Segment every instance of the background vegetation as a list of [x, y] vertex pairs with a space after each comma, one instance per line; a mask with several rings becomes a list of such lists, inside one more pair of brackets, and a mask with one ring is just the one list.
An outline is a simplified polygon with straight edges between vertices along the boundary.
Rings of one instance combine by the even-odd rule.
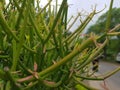
[[[107, 56], [106, 54], [108, 60], [113, 61], [115, 61], [116, 57], [116, 55], [119, 51], [120, 53], [120, 44], [119, 46], [120, 42], [120, 36], [118, 35], [116, 36], [110, 37], [109, 43], [106, 48], [107, 49], [106, 52]], [[95, 33], [99, 35], [100, 35], [105, 32], [105, 26], [107, 18], [107, 15], [109, 11], [107, 11], [107, 12], [100, 16], [94, 25], [90, 26], [87, 32], [88, 33], [94, 32]], [[110, 29], [111, 29], [117, 25], [119, 24], [120, 20], [119, 15], [120, 17], [120, 8], [113, 8], [111, 14], [111, 20]], [[117, 30], [120, 31], [120, 29]]]

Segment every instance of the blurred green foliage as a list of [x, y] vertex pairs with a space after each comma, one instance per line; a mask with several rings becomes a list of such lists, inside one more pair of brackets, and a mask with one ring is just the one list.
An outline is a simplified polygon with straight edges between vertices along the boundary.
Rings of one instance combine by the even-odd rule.
[[[120, 42], [120, 35], [118, 35], [116, 36], [110, 37], [110, 40], [107, 46], [107, 52], [106, 50], [107, 58], [108, 59], [111, 61], [112, 60], [116, 61], [115, 60], [116, 55], [119, 51], [120, 53], [120, 44], [119, 46]], [[96, 22], [96, 23], [89, 27], [87, 33], [89, 33], [93, 32], [99, 35], [103, 34], [105, 31], [105, 26], [107, 18], [108, 11], [106, 12], [100, 16]], [[120, 23], [120, 17], [119, 19], [120, 13], [120, 8], [113, 8], [111, 14], [111, 21], [109, 29], [111, 29]], [[120, 31], [120, 29], [116, 30], [119, 31]]]

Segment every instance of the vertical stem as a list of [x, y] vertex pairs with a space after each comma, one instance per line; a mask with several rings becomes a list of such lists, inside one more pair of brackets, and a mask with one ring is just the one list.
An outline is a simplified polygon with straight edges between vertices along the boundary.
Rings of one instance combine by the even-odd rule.
[[56, 14], [57, 16], [58, 4], [58, 0], [56, 0]]
[[13, 64], [11, 68], [11, 71], [15, 71], [16, 65], [17, 60], [16, 62], [17, 59], [16, 58], [17, 55], [15, 54], [17, 54], [16, 49], [16, 45], [17, 47], [16, 42], [15, 40], [12, 41], [13, 51], [13, 61], [12, 62]]
[[23, 14], [26, 3], [26, 0], [24, 0], [22, 4], [22, 6], [19, 12], [19, 16], [16, 23], [15, 28], [17, 31], [19, 29], [20, 23], [23, 17]]
[[114, 0], [111, 0], [110, 6], [109, 9], [107, 16], [106, 27], [105, 28], [106, 32], [109, 30], [111, 21], [111, 16], [113, 3]]
[[[107, 15], [107, 19], [105, 29], [106, 34], [107, 33], [110, 27], [111, 20], [111, 16], [113, 3], [114, 0], [111, 0], [109, 10]], [[105, 60], [106, 58], [107, 60], [107, 44], [104, 49]], [[107, 35], [106, 37], [108, 39], [109, 39]]]
[[66, 7], [65, 12], [65, 31], [67, 28], [67, 22], [68, 10], [68, 5], [66, 1], [66, 4], [65, 9]]
[[65, 6], [65, 4], [67, 1], [68, 0], [63, 0], [63, 1], [59, 10], [59, 12], [58, 12], [54, 21], [51, 29], [50, 32], [47, 37], [44, 43], [46, 43], [50, 38], [57, 24], [57, 23], [61, 16], [61, 14]]

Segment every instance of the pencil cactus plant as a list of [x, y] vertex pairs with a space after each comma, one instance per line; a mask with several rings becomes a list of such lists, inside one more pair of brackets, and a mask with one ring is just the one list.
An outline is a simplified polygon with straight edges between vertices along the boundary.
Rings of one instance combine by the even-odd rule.
[[[91, 79], [102, 80], [106, 78], [114, 73], [120, 69], [120, 67], [113, 72], [109, 74], [105, 75], [105, 77], [93, 78], [91, 76], [88, 72], [90, 67], [88, 65], [93, 59], [95, 57], [100, 54], [108, 41], [108, 37], [103, 43], [98, 43], [99, 39], [103, 38], [109, 35], [113, 35], [120, 34], [112, 30], [110, 33], [106, 32], [100, 36], [95, 35], [94, 33], [81, 40], [75, 37], [81, 37], [82, 32], [87, 25], [91, 20], [96, 13], [96, 9], [92, 11], [81, 24], [73, 33], [69, 34], [70, 29], [76, 20], [79, 16], [79, 15], [68, 28], [68, 21], [69, 21], [67, 16], [68, 8], [67, 0], [63, 0], [58, 11], [57, 10], [57, 0], [56, 3], [56, 8], [52, 8], [51, 4], [52, 0], [49, 0], [48, 4], [46, 4], [42, 9], [39, 4], [40, 4], [39, 0], [33, 1], [35, 0], [9, 0], [9, 4], [5, 4], [5, 0], [1, 0], [0, 3], [0, 89], [3, 90], [65, 90], [75, 88], [76, 85], [80, 85], [88, 89], [94, 89], [89, 87], [81, 81], [88, 79], [87, 80]], [[118, 26], [113, 29], [119, 28]]]

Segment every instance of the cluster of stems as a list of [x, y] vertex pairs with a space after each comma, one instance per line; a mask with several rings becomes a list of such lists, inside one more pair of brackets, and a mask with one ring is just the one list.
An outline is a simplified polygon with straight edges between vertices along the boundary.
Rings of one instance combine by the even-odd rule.
[[[116, 26], [116, 27], [109, 31], [108, 32], [109, 27], [110, 15], [111, 13], [108, 14], [108, 21], [106, 25], [106, 32], [99, 36], [92, 33], [89, 35], [83, 37], [82, 34], [84, 29], [94, 16], [97, 13], [95, 9], [84, 19], [80, 21], [82, 21], [80, 25], [72, 32], [70, 32], [71, 28], [80, 16], [82, 15], [78, 14], [74, 20], [72, 16], [68, 21], [68, 7], [67, 0], [62, 0], [60, 7], [58, 4], [58, 0], [54, 1], [57, 3], [54, 5], [51, 4], [52, 0], [48, 0], [48, 3], [44, 7], [40, 7], [40, 0], [9, 0], [8, 4], [5, 3], [5, 0], [1, 0], [0, 3], [0, 90], [65, 90], [75, 88], [76, 85], [80, 85], [85, 88], [90, 90], [95, 89], [88, 86], [83, 83], [83, 80], [103, 80], [114, 74], [116, 72], [120, 70], [120, 67], [114, 71], [109, 73], [102, 77], [93, 78], [89, 73], [90, 71], [90, 64], [95, 57], [103, 52], [103, 49], [106, 45], [109, 40], [107, 36], [120, 34], [120, 33], [115, 31], [115, 30], [120, 28], [120, 25]], [[111, 11], [113, 0], [111, 0], [111, 6], [109, 11]], [[104, 42], [99, 42], [99, 41], [104, 38]]]

